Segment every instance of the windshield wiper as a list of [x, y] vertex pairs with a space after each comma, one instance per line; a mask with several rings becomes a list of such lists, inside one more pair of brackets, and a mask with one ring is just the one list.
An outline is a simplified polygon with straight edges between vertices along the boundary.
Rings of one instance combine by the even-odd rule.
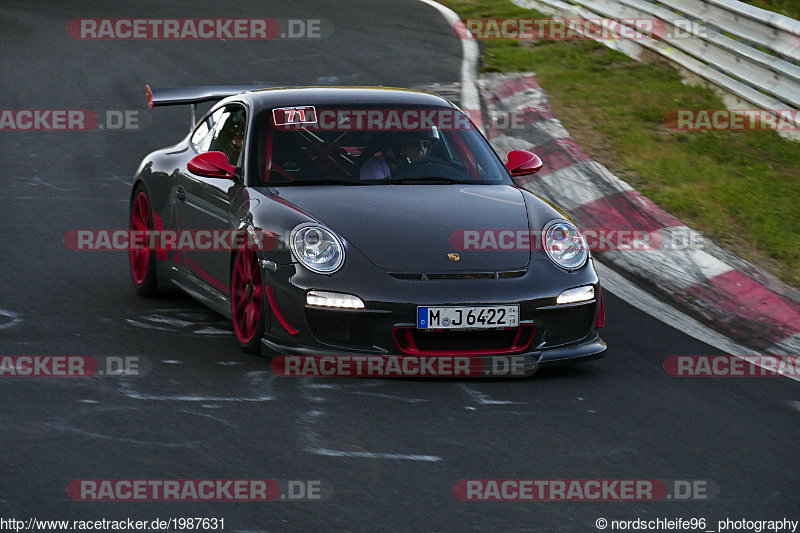
[[346, 180], [330, 179], [319, 179], [317, 180], [304, 180], [288, 181], [280, 183], [273, 183], [268, 185], [272, 187], [286, 186], [309, 185], [363, 185], [366, 183]]
[[379, 183], [398, 184], [431, 183], [429, 184], [465, 184], [470, 182], [468, 182], [458, 179], [439, 176], [419, 176], [415, 177], [401, 178], [395, 179], [391, 179], [379, 182]]

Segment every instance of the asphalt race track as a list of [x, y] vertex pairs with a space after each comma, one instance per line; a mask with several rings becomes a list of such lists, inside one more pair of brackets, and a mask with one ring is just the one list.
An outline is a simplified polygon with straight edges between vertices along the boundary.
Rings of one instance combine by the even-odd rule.
[[[149, 375], [124, 378], [0, 378], [0, 518], [53, 520], [223, 518], [229, 531], [595, 531], [596, 519], [706, 518], [711, 532], [722, 519], [775, 520], [800, 518], [798, 447], [798, 383], [785, 378], [673, 378], [662, 367], [669, 355], [702, 355], [720, 352], [656, 320], [606, 291], [607, 325], [601, 334], [611, 347], [605, 359], [565, 369], [542, 370], [531, 379], [455, 380], [391, 379], [292, 379], [273, 376], [265, 359], [240, 353], [229, 323], [189, 298], [175, 293], [153, 300], [139, 298], [132, 288], [125, 252], [71, 252], [61, 240], [69, 229], [127, 228], [130, 181], [139, 162], [150, 150], [177, 142], [188, 129], [188, 112], [179, 108], [146, 109], [143, 87], [264, 83], [271, 85], [411, 85], [459, 81], [461, 44], [436, 9], [412, 0], [335, 2], [317, 1], [220, 3], [183, 0], [167, 8], [146, 0], [132, 3], [29, 1], [1, 7], [3, 72], [0, 94], [1, 109], [137, 110], [141, 128], [132, 131], [42, 132], [0, 132], [0, 266], [0, 355], [140, 355], [153, 363]], [[80, 41], [66, 34], [68, 20], [86, 17], [257, 17], [321, 19], [334, 31], [324, 39], [255, 41]], [[92, 502], [71, 500], [65, 488], [74, 479], [245, 479], [318, 480], [334, 492], [322, 501], [224, 502]], [[622, 479], [705, 480], [720, 488], [716, 498], [700, 501], [461, 502], [453, 494], [458, 479]]]

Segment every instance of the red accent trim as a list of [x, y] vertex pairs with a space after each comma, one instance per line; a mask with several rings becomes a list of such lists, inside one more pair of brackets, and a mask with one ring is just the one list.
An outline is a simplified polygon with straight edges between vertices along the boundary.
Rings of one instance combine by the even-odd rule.
[[[399, 349], [406, 354], [415, 355], [447, 356], [464, 355], [492, 355], [507, 354], [525, 351], [530, 345], [533, 339], [535, 332], [535, 326], [532, 324], [522, 324], [517, 329], [516, 335], [511, 345], [508, 348], [472, 350], [420, 350], [416, 345], [413, 335], [416, 328], [407, 326], [401, 327], [397, 327], [393, 329], [393, 337]], [[523, 331], [531, 330], [524, 345], [519, 344]], [[402, 335], [402, 344], [400, 341], [398, 334]]]
[[228, 296], [230, 292], [229, 287], [225, 285], [199, 266], [191, 259], [183, 255], [183, 263], [192, 271], [197, 274], [200, 278], [213, 286]]
[[296, 177], [295, 179], [291, 174], [278, 164], [273, 162], [272, 165], [273, 169], [286, 178], [292, 181], [296, 181]]
[[290, 203], [275, 196], [269, 196], [272, 200], [277, 202], [306, 216], [315, 220], [312, 216], [299, 208]]
[[266, 291], [271, 310], [279, 322], [288, 333], [292, 335], [296, 335], [299, 333], [288, 321], [278, 306], [277, 299], [274, 293], [272, 286], [267, 286]]
[[190, 173], [200, 176], [215, 178], [231, 178], [235, 170], [234, 166], [230, 164], [227, 155], [222, 152], [216, 151], [212, 151], [199, 154], [191, 158], [187, 164], [187, 168]]
[[271, 170], [273, 151], [273, 131], [271, 128], [268, 132], [267, 137], [265, 141], [265, 165], [264, 174], [261, 181], [265, 183], [269, 182], [269, 177]]
[[146, 85], [146, 97], [148, 106], [152, 109], [154, 107], [154, 103], [152, 91], [149, 85]]
[[274, 170], [286, 178], [292, 181], [296, 181], [296, 178], [289, 173], [279, 165], [273, 161], [274, 142], [273, 133], [274, 130], [270, 129], [265, 140], [265, 166], [264, 175], [262, 179], [263, 183], [268, 183], [270, 180], [270, 173]]
[[477, 162], [473, 154], [466, 145], [466, 142], [457, 134], [452, 136], [454, 146], [461, 161], [465, 163], [469, 171], [472, 178], [476, 179], [480, 179], [480, 173]]
[[602, 291], [603, 290], [599, 289], [599, 296], [598, 300], [599, 304], [599, 308], [598, 315], [596, 323], [596, 328], [603, 328], [605, 323], [605, 318], [604, 305], [602, 295]]
[[419, 351], [414, 340], [412, 332], [410, 328], [404, 329], [402, 331], [403, 338], [406, 344], [406, 349], [411, 352], [416, 353]]
[[[130, 224], [131, 231], [142, 231], [146, 234], [149, 232], [151, 223], [151, 210], [148, 198], [146, 193], [143, 191], [138, 193], [133, 203]], [[145, 280], [149, 267], [150, 257], [151, 251], [149, 247], [135, 248], [132, 245], [129, 249], [129, 255], [132, 275], [136, 284], [141, 285]]]
[[[238, 253], [233, 269], [231, 283], [231, 312], [236, 334], [241, 344], [248, 344], [254, 339], [263, 310], [263, 288], [260, 272], [256, 262], [256, 255], [251, 246], [246, 246]], [[252, 286], [253, 291], [252, 295], [248, 297], [248, 286]], [[254, 315], [248, 318], [248, 311], [255, 311]]]
[[512, 177], [518, 177], [530, 175], [539, 172], [543, 166], [543, 162], [537, 155], [525, 150], [513, 150], [508, 153], [506, 167]]

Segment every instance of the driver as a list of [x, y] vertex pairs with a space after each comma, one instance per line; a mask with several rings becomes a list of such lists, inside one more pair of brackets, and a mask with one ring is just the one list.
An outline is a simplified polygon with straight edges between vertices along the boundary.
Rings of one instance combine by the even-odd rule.
[[386, 150], [368, 159], [361, 168], [360, 180], [373, 180], [389, 178], [399, 168], [401, 169], [426, 158], [436, 139], [433, 132], [425, 131], [404, 133], [400, 138], [395, 140], [396, 148], [392, 150]]

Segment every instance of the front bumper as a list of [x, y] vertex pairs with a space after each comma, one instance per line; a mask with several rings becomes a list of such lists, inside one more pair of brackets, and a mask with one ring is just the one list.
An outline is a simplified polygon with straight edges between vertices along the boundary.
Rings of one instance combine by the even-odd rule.
[[[449, 355], [479, 357], [484, 361], [484, 368], [491, 368], [496, 360], [513, 356], [530, 374], [538, 367], [602, 357], [606, 346], [595, 329], [599, 305], [598, 299], [578, 304], [556, 305], [555, 299], [562, 290], [591, 283], [599, 296], [599, 281], [591, 265], [577, 272], [567, 272], [543, 262], [532, 262], [526, 270], [513, 277], [501, 279], [457, 279], [430, 281], [399, 279], [387, 271], [367, 262], [348, 264], [332, 276], [317, 275], [296, 264], [280, 266], [274, 271], [263, 271], [272, 288], [274, 306], [266, 309], [268, 324], [262, 344], [281, 355]], [[479, 330], [464, 332], [439, 331], [429, 332], [416, 329], [417, 306], [508, 304], [520, 305], [520, 326], [511, 330]], [[364, 301], [365, 309], [329, 309], [306, 306], [306, 294], [310, 289], [354, 294]]]

